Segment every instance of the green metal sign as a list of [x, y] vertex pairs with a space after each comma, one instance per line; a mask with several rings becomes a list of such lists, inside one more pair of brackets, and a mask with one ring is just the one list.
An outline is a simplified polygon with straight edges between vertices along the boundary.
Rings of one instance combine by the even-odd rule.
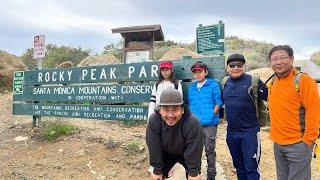
[[14, 71], [13, 84], [13, 94], [23, 94], [23, 88], [24, 72], [22, 71], [16, 71], [15, 73]]
[[[84, 67], [28, 71], [15, 73], [13, 102], [13, 115], [53, 116], [98, 119], [119, 120], [147, 120], [148, 108], [145, 106], [135, 106], [131, 104], [138, 104], [142, 102], [149, 102], [153, 87], [156, 80], [158, 80], [159, 68], [159, 62], [144, 62], [142, 63], [120, 64], [90, 67]], [[187, 92], [192, 79], [192, 73], [190, 69], [195, 61], [201, 61], [207, 64], [209, 69], [208, 76], [221, 80], [225, 73], [225, 63], [224, 56], [211, 57], [213, 56], [196, 59], [184, 59], [177, 61], [173, 61], [177, 79], [186, 81], [182, 82], [184, 99], [187, 103]], [[93, 105], [83, 105], [85, 104], [95, 104]]]
[[119, 105], [115, 106], [109, 105], [72, 105], [50, 104], [14, 104], [13, 111], [15, 115], [23, 115], [46, 116], [66, 117], [75, 118], [80, 118], [101, 119], [124, 120], [147, 120], [148, 107], [144, 106], [123, 106]]
[[224, 45], [225, 35], [224, 28], [224, 24], [220, 20], [219, 24], [207, 26], [198, 25], [200, 26], [197, 29], [197, 52], [201, 54], [208, 55], [223, 55], [225, 50]]

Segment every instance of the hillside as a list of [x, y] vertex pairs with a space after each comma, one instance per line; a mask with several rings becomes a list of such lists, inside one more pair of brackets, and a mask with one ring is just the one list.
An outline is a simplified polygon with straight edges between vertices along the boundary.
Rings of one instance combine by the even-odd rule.
[[310, 59], [316, 64], [319, 66], [320, 66], [320, 50], [317, 51], [312, 55]]
[[[242, 39], [235, 36], [227, 37], [225, 41], [225, 46], [226, 50], [225, 55], [226, 57], [232, 53], [243, 53], [245, 56], [248, 62], [247, 64], [248, 70], [256, 69], [257, 68], [268, 67], [268, 61], [267, 57], [270, 50], [274, 45], [273, 44], [261, 41], [251, 40]], [[194, 55], [196, 56], [196, 42], [188, 43], [181, 43], [170, 40], [166, 40], [168, 41], [163, 41], [155, 42], [154, 51], [154, 60], [167, 59], [171, 57], [173, 58], [180, 57], [184, 55], [191, 56]], [[123, 42], [119, 41], [121, 42], [115, 43], [106, 44], [104, 53], [110, 53], [117, 57], [122, 57], [121, 47]], [[177, 51], [172, 53], [172, 50], [181, 49], [181, 48], [190, 50], [195, 54], [189, 54], [191, 53], [185, 50], [185, 54], [181, 54], [181, 52]], [[165, 55], [170, 51], [170, 56]]]
[[260, 41], [240, 39], [240, 38], [233, 36], [235, 37], [232, 37], [226, 38], [226, 51], [225, 53], [226, 57], [231, 54], [234, 53], [240, 53], [244, 55], [247, 61], [246, 63], [247, 65], [247, 70], [251, 70], [259, 68], [268, 67], [269, 67], [269, 63], [268, 56], [270, 50], [274, 45], [270, 43]]
[[[250, 70], [258, 68], [268, 67], [269, 66], [267, 57], [270, 50], [274, 45], [273, 44], [261, 41], [251, 40], [242, 39], [235, 36], [231, 36], [233, 37], [227, 37], [225, 41], [225, 55], [226, 57], [231, 54], [234, 53], [243, 53], [247, 60], [247, 69]], [[190, 43], [191, 44], [178, 43], [173, 41], [167, 40], [169, 41], [160, 42], [156, 42], [155, 45], [155, 59], [157, 60], [162, 58], [165, 53], [173, 49], [179, 48], [183, 48], [188, 49], [194, 52], [196, 52], [196, 42]]]
[[13, 73], [14, 71], [23, 70], [25, 69], [25, 65], [24, 64], [18, 57], [1, 50], [0, 51], [0, 92], [6, 91], [7, 90], [11, 90], [12, 86], [12, 80]]

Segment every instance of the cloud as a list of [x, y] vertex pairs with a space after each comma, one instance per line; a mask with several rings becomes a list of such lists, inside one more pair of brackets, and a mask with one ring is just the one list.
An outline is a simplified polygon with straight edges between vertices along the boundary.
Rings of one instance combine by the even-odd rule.
[[29, 0], [12, 0], [2, 2], [0, 9], [0, 48], [15, 54], [20, 55], [28, 48], [32, 47], [32, 36], [39, 34], [45, 34], [49, 43], [60, 45], [80, 46], [86, 48], [92, 49], [96, 52], [101, 52], [104, 45], [110, 42], [116, 42], [122, 38], [119, 34], [111, 34], [111, 29], [117, 27], [150, 24], [161, 24], [164, 32], [165, 38], [181, 42], [191, 42], [195, 40], [195, 30], [198, 24], [208, 25], [217, 23], [221, 19], [226, 25], [226, 35], [269, 42], [276, 44], [291, 44], [300, 56], [306, 58], [310, 56], [309, 52], [320, 48], [320, 35], [320, 17], [318, 13], [320, 1], [285, 0], [281, 1], [272, 0], [268, 1], [253, 1], [249, 0], [235, 1], [231, 0], [217, 1], [200, 0], [196, 1], [180, 0], [164, 0], [160, 1], [146, 0], [123, 0], [119, 1], [103, 0], [49, 0], [45, 1]]

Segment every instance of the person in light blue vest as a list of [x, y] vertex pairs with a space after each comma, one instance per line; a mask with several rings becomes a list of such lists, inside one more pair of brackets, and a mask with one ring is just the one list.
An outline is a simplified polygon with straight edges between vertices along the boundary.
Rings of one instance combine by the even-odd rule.
[[193, 76], [196, 81], [189, 86], [188, 93], [188, 100], [190, 109], [192, 113], [196, 115], [199, 119], [202, 125], [204, 134], [204, 139], [205, 151], [207, 158], [208, 167], [207, 172], [207, 180], [215, 179], [216, 173], [216, 155], [215, 148], [217, 128], [219, 121], [219, 108], [223, 105], [220, 86], [217, 80], [205, 77], [208, 75], [208, 68], [204, 62], [198, 61], [192, 65], [191, 69]]

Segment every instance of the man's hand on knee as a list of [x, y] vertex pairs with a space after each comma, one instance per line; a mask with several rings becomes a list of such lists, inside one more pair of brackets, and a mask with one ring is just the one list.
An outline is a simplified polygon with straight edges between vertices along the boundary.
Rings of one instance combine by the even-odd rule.
[[194, 177], [189, 175], [188, 176], [188, 180], [200, 180], [201, 179], [200, 175]]
[[157, 175], [152, 172], [151, 172], [150, 176], [150, 180], [163, 180], [163, 175], [161, 174], [162, 175]]

